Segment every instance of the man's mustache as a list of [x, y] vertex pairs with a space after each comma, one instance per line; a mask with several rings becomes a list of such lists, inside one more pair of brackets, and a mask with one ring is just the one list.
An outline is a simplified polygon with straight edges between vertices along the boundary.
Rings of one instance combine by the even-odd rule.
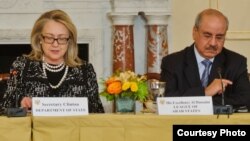
[[217, 47], [215, 46], [210, 46], [207, 48], [205, 49], [208, 50], [217, 51]]

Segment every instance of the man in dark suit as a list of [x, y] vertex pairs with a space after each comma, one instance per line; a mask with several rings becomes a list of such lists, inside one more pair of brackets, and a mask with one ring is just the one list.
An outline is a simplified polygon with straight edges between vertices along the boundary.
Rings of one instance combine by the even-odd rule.
[[[165, 96], [212, 96], [214, 105], [222, 105], [222, 94], [224, 91], [225, 104], [236, 106], [248, 105], [250, 102], [250, 84], [248, 76], [247, 63], [247, 59], [243, 56], [227, 49], [224, 46], [225, 38], [229, 23], [227, 17], [220, 12], [214, 9], [206, 9], [197, 15], [194, 27], [193, 28], [193, 35], [194, 43], [190, 46], [178, 52], [166, 56], [162, 59], [161, 70], [161, 81], [166, 81], [166, 87]], [[209, 63], [206, 66], [203, 60], [204, 60]], [[220, 73], [222, 78], [220, 80]]]

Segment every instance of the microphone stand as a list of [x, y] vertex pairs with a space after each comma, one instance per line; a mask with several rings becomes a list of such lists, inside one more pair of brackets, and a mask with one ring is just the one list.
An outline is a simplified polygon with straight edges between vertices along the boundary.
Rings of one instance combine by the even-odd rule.
[[227, 114], [229, 119], [229, 115], [233, 113], [233, 109], [232, 105], [225, 105], [224, 93], [225, 89], [223, 85], [222, 77], [221, 72], [221, 68], [217, 68], [219, 69], [217, 71], [220, 78], [222, 90], [222, 95], [221, 93], [222, 99], [222, 105], [218, 105], [214, 106], [214, 114], [218, 114], [217, 117], [218, 118], [220, 114]]
[[18, 103], [19, 99], [18, 101], [18, 96], [16, 92], [17, 86], [17, 81], [16, 76], [17, 78], [16, 74], [17, 76], [17, 72], [18, 71], [15, 70], [11, 71], [11, 73], [14, 78], [14, 86], [15, 84], [14, 89], [14, 91], [13, 91], [15, 94], [15, 106], [14, 108], [10, 107], [6, 109], [6, 115], [9, 117], [25, 117], [27, 114], [27, 112], [25, 108], [18, 107]]

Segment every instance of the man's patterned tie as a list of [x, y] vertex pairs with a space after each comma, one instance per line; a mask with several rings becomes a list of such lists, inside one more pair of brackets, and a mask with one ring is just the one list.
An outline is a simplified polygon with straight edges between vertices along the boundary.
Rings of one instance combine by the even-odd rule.
[[201, 63], [205, 66], [205, 68], [202, 74], [201, 82], [203, 87], [206, 87], [208, 83], [208, 80], [210, 67], [212, 63], [211, 61], [206, 59], [207, 60], [203, 60]]

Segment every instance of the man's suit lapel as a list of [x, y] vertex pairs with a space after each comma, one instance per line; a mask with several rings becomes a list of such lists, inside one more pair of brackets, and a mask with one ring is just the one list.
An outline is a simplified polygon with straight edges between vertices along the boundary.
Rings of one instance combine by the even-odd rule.
[[[185, 61], [184, 72], [185, 76], [187, 79], [191, 87], [192, 86], [196, 86], [200, 85], [201, 87], [201, 84], [198, 67], [197, 65], [197, 61], [194, 52], [194, 47], [193, 45], [187, 49], [185, 55]], [[224, 73], [225, 67], [225, 61], [224, 48], [221, 53], [216, 56], [213, 62], [209, 77], [209, 83], [208, 81], [209, 85], [215, 78], [219, 78], [218, 72], [218, 68], [221, 68], [222, 78]]]
[[184, 72], [185, 76], [186, 77], [188, 81], [190, 86], [196, 86], [201, 85], [201, 84], [198, 68], [196, 58], [194, 52], [194, 47], [193, 45], [186, 50], [185, 59], [184, 70], [185, 68]]
[[215, 78], [219, 78], [218, 72], [218, 68], [222, 69], [221, 70], [222, 78], [223, 76], [225, 67], [224, 63], [225, 65], [225, 57], [223, 53], [224, 51], [223, 52], [224, 48], [221, 53], [216, 56], [213, 62], [209, 77], [209, 85]]

